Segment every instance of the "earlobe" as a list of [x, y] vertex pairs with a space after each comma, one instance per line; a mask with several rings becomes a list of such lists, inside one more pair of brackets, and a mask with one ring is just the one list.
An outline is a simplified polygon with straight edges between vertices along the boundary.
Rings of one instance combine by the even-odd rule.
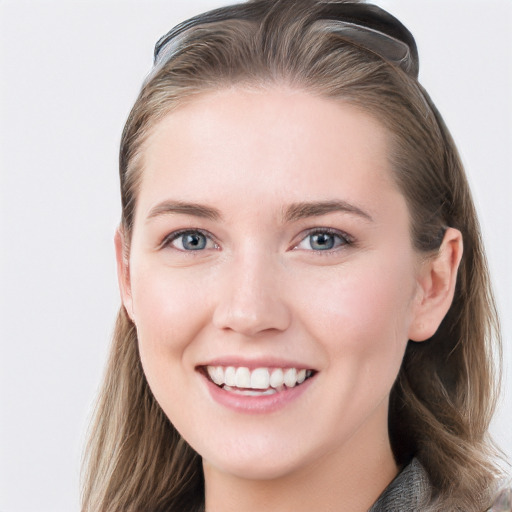
[[457, 279], [457, 274], [463, 251], [463, 241], [461, 232], [454, 228], [447, 228], [441, 245], [437, 254], [423, 263], [418, 281], [418, 293], [415, 306], [414, 317], [409, 330], [409, 339], [416, 341], [424, 341], [433, 336], [447, 313], [453, 301]]
[[116, 255], [118, 282], [122, 303], [128, 315], [132, 321], [134, 321], [133, 306], [131, 291], [128, 250], [128, 246], [126, 242], [124, 233], [122, 228], [120, 226], [116, 231], [114, 239]]

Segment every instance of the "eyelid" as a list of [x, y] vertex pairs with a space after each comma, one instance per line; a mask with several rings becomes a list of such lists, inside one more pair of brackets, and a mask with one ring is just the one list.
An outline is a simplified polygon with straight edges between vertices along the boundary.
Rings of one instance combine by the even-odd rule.
[[[338, 229], [327, 227], [314, 227], [304, 231], [299, 235], [300, 239], [292, 245], [292, 250], [296, 250], [300, 244], [309, 236], [316, 234], [322, 234], [326, 233], [332, 235], [337, 236], [343, 240], [343, 243], [337, 247], [323, 251], [311, 249], [308, 251], [326, 254], [337, 251], [341, 248], [355, 243], [354, 237], [343, 231]], [[206, 230], [198, 228], [183, 228], [167, 234], [157, 248], [158, 250], [169, 247], [177, 251], [191, 253], [202, 252], [207, 249], [195, 251], [187, 251], [173, 246], [172, 243], [174, 241], [184, 234], [193, 233], [198, 233], [204, 236], [208, 239], [215, 245], [214, 249], [220, 249], [220, 245], [213, 234]]]
[[162, 241], [159, 245], [157, 249], [163, 249], [169, 247], [177, 251], [189, 253], [199, 253], [212, 248], [206, 248], [201, 250], [193, 251], [189, 251], [177, 248], [172, 245], [172, 243], [181, 236], [185, 234], [198, 233], [204, 236], [211, 241], [215, 245], [214, 249], [220, 249], [219, 244], [214, 236], [208, 231], [203, 229], [195, 228], [184, 228], [172, 232], [168, 234], [164, 237]]
[[332, 235], [337, 236], [343, 240], [343, 243], [337, 247], [330, 249], [325, 250], [303, 249], [308, 251], [317, 253], [328, 254], [339, 250], [344, 247], [352, 245], [355, 243], [355, 238], [345, 232], [338, 229], [327, 227], [315, 227], [307, 230], [301, 233], [299, 241], [293, 245], [292, 250], [301, 250], [298, 246], [308, 237], [315, 234], [328, 234]]

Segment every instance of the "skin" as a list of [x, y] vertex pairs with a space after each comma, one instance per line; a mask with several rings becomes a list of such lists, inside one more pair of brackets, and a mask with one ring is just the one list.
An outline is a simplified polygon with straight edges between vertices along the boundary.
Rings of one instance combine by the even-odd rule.
[[[388, 398], [409, 339], [422, 342], [434, 333], [451, 303], [462, 246], [460, 232], [449, 228], [438, 256], [426, 259], [412, 248], [407, 203], [393, 180], [388, 157], [390, 145], [386, 131], [374, 118], [346, 104], [278, 86], [267, 90], [227, 89], [208, 93], [177, 109], [156, 125], [143, 150], [144, 168], [128, 255], [122, 250], [129, 244], [120, 230], [116, 237], [120, 287], [124, 306], [137, 327], [142, 363], [152, 392], [173, 424], [204, 460], [207, 511], [366, 511], [398, 472], [390, 447], [387, 429]], [[199, 366], [228, 358], [246, 361], [284, 360], [317, 372], [302, 395], [275, 411], [255, 414], [229, 409], [212, 399]], [[342, 201], [347, 208], [313, 215], [285, 216], [291, 204]], [[182, 238], [171, 235], [182, 229], [199, 230], [207, 234], [204, 250], [185, 251]], [[326, 233], [326, 229], [335, 230], [333, 249], [321, 250], [312, 245], [311, 231]], [[201, 205], [203, 209], [176, 207], [176, 201]]]

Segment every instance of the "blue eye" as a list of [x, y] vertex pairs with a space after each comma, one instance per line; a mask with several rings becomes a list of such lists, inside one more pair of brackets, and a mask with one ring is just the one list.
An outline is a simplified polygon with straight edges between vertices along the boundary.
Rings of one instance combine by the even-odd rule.
[[207, 249], [217, 248], [217, 245], [205, 234], [200, 231], [194, 230], [184, 231], [170, 235], [165, 242], [166, 245], [171, 245], [173, 248], [184, 251], [199, 251]]
[[348, 237], [336, 232], [332, 232], [329, 230], [317, 230], [307, 235], [295, 248], [317, 251], [328, 251], [337, 248], [341, 246], [350, 244], [351, 242]]

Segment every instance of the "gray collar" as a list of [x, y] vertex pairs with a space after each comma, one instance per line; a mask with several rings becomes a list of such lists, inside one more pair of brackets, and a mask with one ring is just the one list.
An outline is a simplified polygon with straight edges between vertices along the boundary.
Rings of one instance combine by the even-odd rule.
[[425, 469], [417, 459], [413, 459], [396, 477], [383, 492], [379, 498], [368, 512], [407, 512], [423, 510], [430, 497], [430, 485], [428, 476]]

